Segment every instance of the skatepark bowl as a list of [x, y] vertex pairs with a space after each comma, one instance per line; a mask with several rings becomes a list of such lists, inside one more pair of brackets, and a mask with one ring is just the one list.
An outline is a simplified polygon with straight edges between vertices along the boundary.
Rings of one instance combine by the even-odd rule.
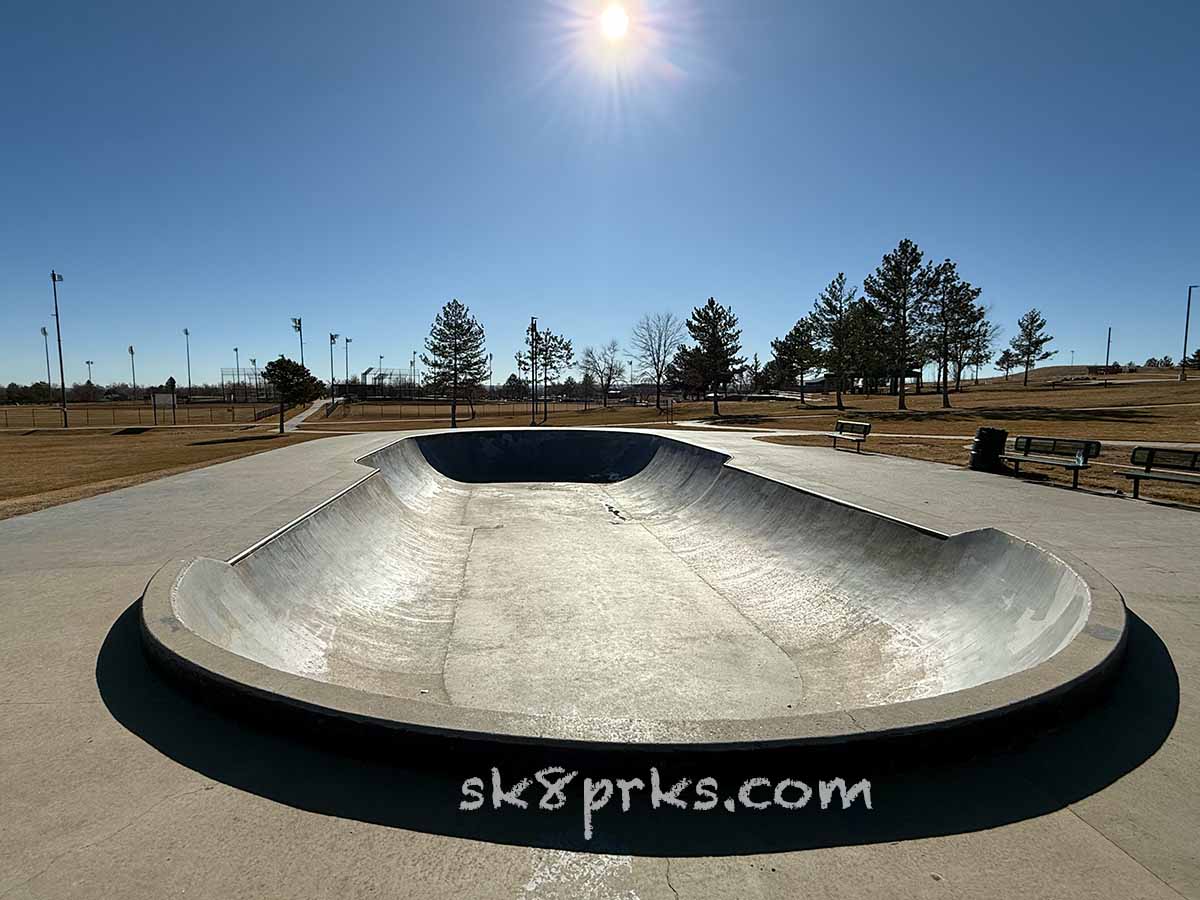
[[347, 725], [404, 734], [573, 746], [738, 747], [825, 744], [943, 729], [1050, 702], [1112, 670], [1124, 645], [1125, 611], [1116, 589], [1094, 570], [998, 530], [986, 529], [946, 536], [756, 474], [720, 452], [649, 432], [566, 429], [479, 429], [408, 436], [362, 458], [364, 478], [229, 561], [205, 558], [173, 560], [156, 575], [143, 597], [142, 636], [152, 658], [169, 672], [214, 691]]

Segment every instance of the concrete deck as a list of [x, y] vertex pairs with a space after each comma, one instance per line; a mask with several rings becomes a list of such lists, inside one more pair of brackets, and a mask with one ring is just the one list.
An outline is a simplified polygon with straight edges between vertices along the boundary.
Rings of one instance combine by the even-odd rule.
[[[187, 556], [228, 558], [361, 477], [362, 468], [342, 461], [381, 447], [396, 436], [380, 433], [311, 442], [0, 522], [0, 696], [6, 713], [0, 731], [0, 897], [263, 896], [693, 897], [842, 896], [1200, 897], [1200, 864], [1195, 836], [1200, 820], [1200, 636], [1196, 626], [1200, 573], [1200, 517], [1164, 506], [1089, 495], [902, 459], [763, 444], [744, 434], [690, 433], [689, 440], [731, 454], [774, 477], [947, 533], [989, 526], [1066, 549], [1114, 581], [1132, 612], [1128, 653], [1110, 696], [1060, 727], [960, 760], [859, 771], [798, 771], [797, 777], [873, 777], [875, 810], [856, 819], [737, 814], [599, 813], [596, 839], [585, 845], [576, 822], [547, 813], [463, 814], [456, 809], [462, 778], [487, 772], [413, 762], [352, 760], [222, 716], [181, 694], [149, 669], [139, 649], [136, 600], [164, 559]], [[738, 768], [742, 778], [757, 774], [751, 757]]]

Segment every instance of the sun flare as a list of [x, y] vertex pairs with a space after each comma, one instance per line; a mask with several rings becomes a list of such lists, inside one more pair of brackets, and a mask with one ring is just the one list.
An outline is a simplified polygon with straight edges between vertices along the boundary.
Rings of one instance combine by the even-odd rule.
[[601, 16], [601, 27], [606, 38], [612, 41], [620, 40], [625, 36], [629, 25], [629, 17], [625, 10], [622, 6], [615, 4], [608, 7]]

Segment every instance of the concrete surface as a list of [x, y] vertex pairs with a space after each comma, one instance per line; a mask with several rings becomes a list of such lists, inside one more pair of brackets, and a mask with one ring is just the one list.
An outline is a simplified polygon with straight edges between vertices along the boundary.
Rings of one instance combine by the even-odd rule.
[[[480, 767], [354, 760], [221, 716], [177, 691], [148, 667], [140, 650], [136, 599], [165, 558], [229, 558], [361, 477], [361, 467], [339, 461], [383, 447], [394, 435], [371, 434], [309, 442], [0, 522], [0, 800], [0, 897], [526, 897], [1200, 897], [1200, 864], [1195, 837], [1200, 821], [1200, 629], [1196, 628], [1200, 557], [1196, 514], [1148, 503], [1082, 494], [949, 467], [887, 457], [762, 444], [743, 434], [694, 433], [688, 439], [736, 457], [788, 483], [826, 493], [945, 533], [990, 526], [1066, 549], [1114, 581], [1131, 609], [1128, 651], [1109, 695], [1040, 733], [960, 759], [920, 765], [812, 768], [801, 759], [789, 763], [801, 777], [872, 776], [875, 810], [856, 819], [620, 812], [605, 809], [595, 840], [585, 845], [576, 823], [549, 813], [459, 814], [459, 785]], [[765, 765], [754, 755], [734, 767], [746, 778]]]
[[142, 613], [152, 651], [176, 655], [192, 675], [208, 671], [210, 692], [231, 682], [358, 717], [374, 716], [409, 725], [547, 740], [642, 744], [755, 743], [863, 737], [876, 724], [906, 732], [974, 719], [1043, 695], [1059, 699], [1066, 688], [1110, 667], [1124, 637], [1124, 609], [1112, 586], [1082, 566], [1085, 578], [1047, 551], [989, 528], [948, 538], [740, 470], [726, 454], [638, 431], [488, 429], [406, 438], [359, 460], [371, 476], [232, 563], [203, 558], [164, 568], [147, 590]]

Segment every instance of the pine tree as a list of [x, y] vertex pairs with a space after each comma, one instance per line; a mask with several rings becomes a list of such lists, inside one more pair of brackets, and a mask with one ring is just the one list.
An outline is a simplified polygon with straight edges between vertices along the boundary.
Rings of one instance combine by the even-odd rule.
[[433, 383], [449, 392], [451, 408], [451, 428], [457, 427], [457, 403], [460, 389], [472, 390], [480, 384], [487, 373], [484, 328], [470, 313], [469, 308], [454, 298], [437, 314], [425, 343], [426, 352], [421, 357]]
[[801, 403], [805, 403], [805, 373], [817, 366], [822, 362], [822, 354], [815, 341], [815, 328], [811, 315], [798, 320], [784, 338], [771, 341], [772, 349], [779, 371], [786, 374], [787, 378], [797, 378], [800, 387]]
[[284, 419], [286, 406], [313, 401], [323, 393], [324, 385], [304, 365], [281, 356], [267, 364], [262, 373], [264, 379], [273, 385], [280, 400], [279, 432], [284, 433]]
[[693, 363], [699, 371], [705, 384], [712, 392], [713, 416], [719, 416], [718, 392], [722, 386], [729, 383], [745, 361], [743, 357], [736, 355], [741, 351], [740, 334], [737, 318], [730, 307], [722, 307], [711, 296], [704, 306], [695, 308], [686, 324], [689, 333], [696, 343]]
[[810, 318], [813, 329], [813, 338], [822, 351], [827, 369], [835, 378], [836, 406], [839, 411], [844, 409], [843, 392], [851, 360], [852, 328], [851, 307], [855, 302], [856, 288], [852, 287], [847, 290], [845, 273], [839, 273], [816, 298]]
[[1036, 363], [1046, 360], [1055, 355], [1058, 351], [1045, 351], [1045, 346], [1053, 340], [1053, 336], [1044, 332], [1047, 322], [1038, 309], [1033, 308], [1020, 317], [1018, 324], [1018, 334], [1011, 339], [1010, 346], [1016, 358], [1020, 361], [1024, 368], [1023, 384], [1027, 386], [1029, 373]]
[[906, 238], [901, 241], [895, 250], [885, 256], [874, 274], [867, 276], [863, 282], [863, 290], [875, 303], [882, 316], [893, 375], [898, 379], [898, 409], [906, 409], [906, 376], [912, 363], [919, 312], [926, 301], [932, 282], [930, 269], [922, 265], [923, 253], [914, 242]]

